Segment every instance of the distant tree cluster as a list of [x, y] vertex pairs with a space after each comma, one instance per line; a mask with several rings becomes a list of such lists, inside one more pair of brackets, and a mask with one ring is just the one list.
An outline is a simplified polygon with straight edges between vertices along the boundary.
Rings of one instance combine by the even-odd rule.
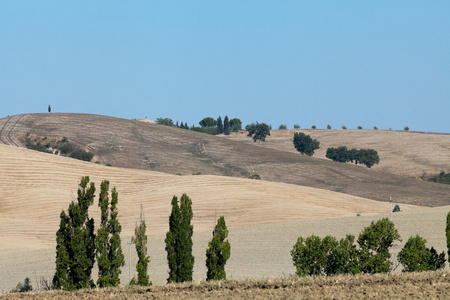
[[156, 124], [160, 125], [171, 126], [175, 126], [175, 124], [174, 124], [172, 119], [170, 118], [164, 118], [160, 117], [156, 119]]
[[443, 171], [442, 170], [439, 174], [432, 177], [428, 179], [428, 180], [433, 182], [446, 184], [450, 184], [450, 173], [446, 173]]
[[240, 131], [242, 127], [242, 123], [240, 119], [234, 118], [230, 120], [227, 115], [222, 122], [222, 119], [220, 115], [217, 119], [211, 117], [207, 117], [203, 119], [198, 124], [203, 128], [206, 133], [214, 135], [221, 134], [229, 135], [232, 132], [236, 132]]
[[378, 152], [372, 149], [359, 149], [361, 150], [354, 149], [348, 150], [346, 146], [341, 146], [336, 148], [328, 148], [326, 153], [326, 157], [332, 160], [345, 163], [350, 162], [357, 164], [361, 164], [365, 165], [369, 168], [374, 165], [379, 163], [379, 159]]

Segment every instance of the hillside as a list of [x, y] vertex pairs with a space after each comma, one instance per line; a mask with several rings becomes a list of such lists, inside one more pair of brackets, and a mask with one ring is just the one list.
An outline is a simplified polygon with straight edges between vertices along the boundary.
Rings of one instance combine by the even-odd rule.
[[[0, 235], [2, 239], [0, 246], [1, 291], [8, 291], [27, 276], [52, 276], [54, 269], [55, 235], [59, 222], [59, 213], [67, 208], [71, 200], [75, 200], [77, 187], [82, 176], [89, 175], [98, 190], [101, 180], [108, 179], [117, 188], [119, 195], [119, 219], [122, 225], [123, 248], [127, 250], [126, 242], [134, 232], [135, 225], [139, 218], [141, 203], [147, 221], [150, 249], [152, 257], [151, 268], [158, 271], [150, 278], [157, 283], [163, 283], [167, 274], [163, 239], [168, 227], [168, 217], [170, 213], [170, 201], [173, 195], [181, 196], [185, 192], [193, 199], [194, 223], [195, 230], [194, 239], [197, 261], [201, 262], [216, 218], [221, 215], [225, 216], [228, 226], [233, 234], [230, 239], [233, 245], [233, 252], [230, 264], [233, 276], [240, 277], [273, 275], [278, 276], [285, 272], [291, 272], [292, 266], [289, 257], [289, 251], [299, 234], [305, 234], [310, 230], [322, 231], [325, 227], [314, 225], [299, 225], [295, 222], [347, 217], [366, 225], [370, 220], [370, 215], [390, 211], [387, 203], [351, 196], [345, 194], [288, 184], [237, 178], [206, 175], [194, 176], [179, 176], [149, 171], [105, 166], [6, 145], [0, 145]], [[204, 264], [200, 263], [196, 265], [196, 281], [204, 274]], [[90, 211], [97, 221], [99, 212], [96, 200]], [[417, 207], [401, 204], [403, 211], [416, 211]], [[128, 275], [124, 268], [123, 279], [125, 283]], [[360, 230], [360, 224], [350, 230]], [[276, 258], [268, 259], [279, 251]], [[334, 225], [333, 230], [343, 227]], [[355, 217], [357, 213], [362, 214], [360, 218]]]
[[[309, 129], [300, 129], [296, 130], [272, 130], [270, 135], [262, 145], [268, 148], [295, 153], [298, 153], [293, 144], [293, 137], [295, 132], [302, 132], [309, 135], [320, 142], [320, 149], [315, 151], [314, 157], [329, 160], [325, 157], [327, 148], [332, 147], [347, 146], [347, 148], [362, 148], [366, 149], [371, 148], [378, 151], [380, 158], [380, 164], [373, 167], [375, 170], [388, 172], [395, 174], [416, 177], [438, 173], [441, 171], [450, 171], [450, 134], [409, 131], [373, 130]], [[249, 143], [254, 142], [243, 134], [232, 134], [223, 137], [238, 141]]]
[[[342, 164], [319, 158], [302, 156], [291, 149], [265, 146], [258, 146], [247, 139], [243, 142], [175, 128], [110, 117], [84, 114], [51, 114], [18, 115], [0, 119], [0, 142], [17, 146], [21, 144], [17, 136], [28, 132], [36, 135], [52, 137], [66, 137], [76, 142], [97, 155], [93, 160], [119, 167], [142, 169], [182, 175], [200, 174], [228, 176], [245, 178], [254, 173], [259, 174], [266, 181], [280, 182], [328, 190], [385, 202], [390, 193], [400, 203], [434, 206], [450, 204], [450, 186], [429, 183], [410, 176], [395, 174], [379, 167], [370, 169], [348, 164]], [[349, 140], [357, 144], [357, 140], [350, 135]], [[390, 141], [394, 143], [399, 137], [393, 136]], [[443, 163], [447, 164], [447, 159], [444, 151]], [[362, 141], [359, 147], [366, 145]], [[398, 149], [401, 155], [403, 149]]]

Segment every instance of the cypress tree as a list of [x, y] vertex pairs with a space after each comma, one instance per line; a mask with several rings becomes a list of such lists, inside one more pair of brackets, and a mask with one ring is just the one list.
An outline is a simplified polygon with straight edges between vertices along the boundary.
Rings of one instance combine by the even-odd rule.
[[228, 116], [225, 116], [224, 123], [224, 133], [225, 135], [229, 135], [230, 133], [230, 125]]
[[224, 132], [224, 127], [221, 117], [219, 116], [217, 120], [217, 134], [220, 134]]
[[140, 221], [139, 225], [135, 229], [135, 237], [131, 239], [135, 245], [138, 256], [138, 261], [136, 265], [137, 273], [138, 271], [138, 276], [136, 284], [143, 286], [149, 286], [153, 283], [149, 280], [148, 269], [148, 265], [150, 261], [150, 257], [147, 254], [147, 244], [146, 225], [143, 216], [142, 208], [141, 207]]
[[206, 250], [206, 254], [207, 280], [226, 280], [226, 276], [225, 267], [227, 261], [230, 257], [230, 251], [231, 247], [229, 242], [224, 240], [228, 237], [228, 231], [226, 225], [225, 220], [223, 216], [221, 216], [218, 221], [213, 232], [213, 236], [212, 240], [208, 244], [208, 249]]
[[165, 241], [169, 268], [169, 272], [168, 283], [173, 282], [179, 282], [192, 281], [192, 277], [194, 262], [194, 258], [192, 254], [192, 244], [193, 227], [191, 221], [193, 216], [191, 199], [185, 194], [183, 194], [180, 200], [180, 204], [178, 204], [178, 200], [175, 195], [172, 199], [172, 211], [169, 220], [169, 231], [167, 232]]
[[96, 283], [101, 287], [114, 286], [118, 286], [120, 282], [119, 276], [121, 273], [120, 267], [124, 265], [124, 256], [122, 252], [120, 236], [121, 226], [117, 219], [118, 211], [117, 213], [118, 194], [115, 188], [112, 191], [112, 196], [110, 209], [108, 212], [109, 204], [109, 199], [108, 194], [109, 186], [109, 182], [105, 180], [101, 184], [101, 191], [99, 199], [99, 206], [101, 209], [101, 223], [96, 237], [97, 257], [99, 272], [99, 278]]
[[68, 290], [72, 290], [91, 287], [95, 286], [91, 278], [92, 269], [95, 261], [95, 245], [94, 222], [93, 218], [89, 218], [88, 211], [89, 206], [93, 204], [95, 195], [95, 186], [92, 182], [88, 188], [89, 178], [87, 175], [81, 179], [78, 191], [77, 203], [72, 201], [68, 210], [68, 216], [63, 210], [60, 215], [60, 227], [57, 232], [56, 261], [56, 271], [53, 280], [55, 288]]

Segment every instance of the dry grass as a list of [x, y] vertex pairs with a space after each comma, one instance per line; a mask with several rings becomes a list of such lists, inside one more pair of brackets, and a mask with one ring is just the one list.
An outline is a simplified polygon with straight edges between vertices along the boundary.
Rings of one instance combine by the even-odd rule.
[[[65, 136], [97, 154], [94, 160], [120, 167], [133, 168], [185, 175], [198, 174], [228, 176], [243, 178], [255, 173], [259, 174], [263, 180], [293, 184], [339, 192], [385, 202], [390, 192], [397, 201], [404, 203], [429, 206], [450, 205], [450, 187], [426, 182], [409, 176], [395, 174], [384, 169], [369, 169], [354, 165], [337, 163], [324, 159], [302, 156], [294, 151], [289, 139], [281, 138], [281, 146], [291, 144], [290, 148], [281, 148], [271, 142], [276, 138], [270, 138], [259, 147], [248, 138], [240, 138], [233, 140], [170, 127], [104, 116], [81, 114], [55, 114], [27, 114], [0, 119], [0, 142], [18, 146], [17, 134], [29, 132], [40, 136], [55, 137]], [[392, 144], [390, 153], [398, 151], [398, 155], [393, 157], [394, 162], [399, 156], [410, 156], [409, 149], [415, 149], [414, 153], [423, 151], [423, 140], [405, 139], [401, 136], [416, 136], [411, 132], [396, 132], [379, 131], [381, 138], [375, 138], [375, 131], [335, 131], [317, 130], [329, 134], [328, 138], [320, 137], [324, 150], [329, 138], [342, 135], [342, 141], [357, 148], [372, 147], [378, 150], [380, 146], [375, 144], [388, 141]], [[448, 135], [440, 135], [426, 135], [435, 138], [428, 145], [434, 149], [425, 154], [436, 158], [421, 163], [432, 169], [450, 169]], [[424, 157], [413, 157], [394, 166], [394, 170], [400, 167], [404, 169], [414, 165]], [[393, 148], [403, 138], [405, 147]], [[389, 158], [383, 154], [381, 160], [388, 162]], [[416, 172], [422, 173], [420, 167]], [[274, 144], [276, 147], [265, 146]], [[435, 165], [440, 160], [440, 165]]]
[[430, 272], [403, 274], [385, 275], [364, 275], [350, 276], [344, 275], [321, 278], [312, 278], [314, 277], [259, 280], [234, 281], [199, 283], [173, 284], [162, 286], [114, 288], [91, 290], [85, 290], [73, 292], [53, 291], [40, 293], [12, 294], [1, 297], [1, 299], [78, 299], [82, 298], [97, 299], [192, 299], [314, 299], [425, 299], [448, 298], [450, 294], [450, 272], [438, 271], [440, 272]]

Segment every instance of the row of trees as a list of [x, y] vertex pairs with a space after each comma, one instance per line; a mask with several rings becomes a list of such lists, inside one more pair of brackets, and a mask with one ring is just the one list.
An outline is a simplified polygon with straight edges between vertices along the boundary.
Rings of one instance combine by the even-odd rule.
[[343, 162], [343, 163], [350, 162], [357, 164], [361, 164], [366, 165], [369, 169], [374, 165], [379, 163], [380, 159], [377, 151], [373, 149], [359, 149], [361, 150], [354, 149], [348, 150], [346, 146], [342, 146], [335, 148], [328, 148], [326, 153], [326, 157], [334, 161]]
[[94, 219], [89, 217], [88, 209], [93, 204], [96, 190], [94, 183], [90, 183], [89, 175], [81, 179], [78, 191], [77, 202], [72, 201], [66, 214], [63, 210], [60, 215], [60, 225], [56, 235], [56, 270], [53, 280], [53, 287], [58, 289], [73, 290], [96, 286], [90, 276], [97, 256], [99, 272], [97, 283], [100, 287], [113, 286], [118, 286], [120, 282], [119, 277], [121, 272], [120, 267], [124, 265], [124, 258], [121, 248], [120, 234], [121, 227], [117, 219], [117, 210], [118, 196], [117, 191], [113, 188], [111, 203], [109, 199], [109, 182], [104, 180], [101, 184], [101, 190], [98, 204], [101, 209], [101, 223], [96, 236], [94, 225]]
[[[357, 240], [358, 247], [354, 244], [355, 236], [349, 235], [339, 241], [331, 236], [327, 236], [322, 239], [315, 235], [305, 238], [299, 237], [291, 252], [293, 263], [296, 268], [296, 274], [300, 276], [311, 275], [324, 275], [370, 273], [386, 273], [392, 271], [393, 264], [390, 260], [389, 248], [393, 245], [394, 241], [401, 241], [400, 235], [392, 222], [388, 219], [384, 218], [363, 229]], [[434, 248], [429, 249], [425, 247], [426, 240], [417, 235], [414, 237], [410, 237], [398, 256], [398, 260], [403, 266], [404, 272], [413, 271], [437, 270], [445, 267], [445, 253], [438, 254]]]
[[205, 131], [207, 133], [215, 135], [224, 133], [222, 134], [228, 135], [232, 132], [239, 132], [242, 128], [242, 123], [240, 119], [236, 118], [230, 119], [226, 115], [223, 121], [220, 115], [216, 120], [211, 117], [207, 117], [201, 120], [199, 124]]
[[[111, 193], [111, 201], [109, 195], [109, 182], [105, 180], [101, 183], [98, 205], [101, 211], [100, 227], [95, 235], [94, 219], [89, 217], [89, 208], [94, 202], [96, 189], [94, 183], [90, 182], [89, 176], [82, 177], [79, 187], [77, 201], [72, 201], [67, 213], [63, 210], [60, 215], [60, 225], [56, 235], [56, 269], [52, 284], [55, 289], [73, 290], [96, 287], [91, 277], [92, 270], [96, 259], [98, 266], [98, 279], [96, 283], [99, 287], [118, 286], [120, 282], [121, 267], [125, 264], [120, 238], [121, 226], [117, 218], [118, 193], [114, 187]], [[169, 220], [169, 230], [165, 238], [169, 272], [168, 282], [179, 282], [192, 281], [194, 258], [192, 254], [192, 244], [193, 227], [191, 223], [193, 216], [191, 199], [184, 193], [179, 202], [175, 195], [172, 200], [172, 210]], [[230, 245], [227, 240], [228, 232], [223, 215], [218, 221], [213, 233], [213, 238], [209, 243], [206, 252], [207, 280], [226, 280], [225, 265], [230, 256]], [[150, 258], [147, 252], [147, 243], [146, 226], [141, 207], [140, 223], [135, 227], [135, 235], [131, 240], [135, 245], [138, 257], [136, 267], [138, 275], [129, 283], [144, 286], [152, 285], [148, 275], [148, 266]]]

